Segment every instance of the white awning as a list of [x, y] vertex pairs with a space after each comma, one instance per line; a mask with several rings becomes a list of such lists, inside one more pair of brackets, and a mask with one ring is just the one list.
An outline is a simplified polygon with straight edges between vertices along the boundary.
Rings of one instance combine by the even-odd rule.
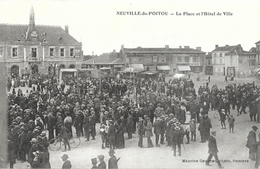
[[118, 72], [125, 73], [135, 73], [140, 72], [142, 71], [137, 71], [132, 68], [126, 68], [122, 71], [118, 71]]
[[178, 70], [181, 71], [191, 71], [190, 66], [178, 66]]
[[157, 73], [159, 72], [146, 71], [147, 72], [143, 72], [143, 74], [152, 75], [156, 74]]
[[171, 68], [167, 65], [165, 66], [157, 66], [158, 71], [159, 70], [164, 70], [162, 71], [167, 70], [171, 70]]
[[173, 77], [173, 78], [178, 79], [186, 78], [185, 74], [175, 74]]
[[129, 68], [133, 68], [135, 72], [136, 71], [144, 71], [144, 67], [143, 64], [129, 64]]
[[252, 71], [256, 73], [260, 71], [260, 68], [256, 68]]
[[103, 70], [110, 70], [110, 68], [108, 67], [103, 67], [99, 69]]

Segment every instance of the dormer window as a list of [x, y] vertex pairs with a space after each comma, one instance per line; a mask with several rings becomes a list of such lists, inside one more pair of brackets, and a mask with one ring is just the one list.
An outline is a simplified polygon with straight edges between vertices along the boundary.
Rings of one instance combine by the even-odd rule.
[[62, 39], [62, 37], [59, 37], [58, 40], [61, 41]]
[[47, 43], [47, 40], [45, 39], [43, 39], [43, 43]]

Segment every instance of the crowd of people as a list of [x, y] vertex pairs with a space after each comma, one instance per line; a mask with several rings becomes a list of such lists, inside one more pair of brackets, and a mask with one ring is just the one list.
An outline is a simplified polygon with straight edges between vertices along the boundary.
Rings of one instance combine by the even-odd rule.
[[[235, 118], [230, 113], [230, 107], [233, 109], [237, 108], [237, 116], [246, 113], [246, 107], [250, 107], [250, 119], [260, 123], [259, 88], [253, 83], [234, 85], [228, 85], [223, 89], [219, 88], [215, 85], [210, 89], [208, 85], [200, 87], [198, 91], [195, 90], [194, 85], [191, 79], [174, 79], [167, 82], [160, 80], [154, 80], [147, 78], [136, 79], [135, 83], [118, 79], [86, 79], [72, 80], [66, 85], [63, 81], [59, 84], [57, 78], [51, 78], [39, 76], [35, 81], [34, 85], [28, 87], [33, 89], [23, 93], [21, 89], [15, 90], [15, 86], [11, 85], [9, 94], [8, 124], [9, 128], [8, 133], [9, 160], [11, 169], [16, 159], [29, 162], [33, 168], [50, 168], [48, 147], [51, 142], [48, 142], [55, 137], [59, 136], [63, 139], [65, 144], [64, 151], [70, 150], [70, 146], [67, 141], [69, 137], [84, 137], [86, 142], [95, 139], [97, 132], [100, 132], [101, 138], [101, 148], [120, 149], [125, 147], [125, 132], [127, 135], [127, 139], [131, 139], [133, 133], [137, 133], [139, 137], [138, 147], [145, 148], [143, 139], [147, 137], [147, 147], [159, 146], [164, 143], [173, 148], [175, 157], [178, 147], [178, 154], [181, 155], [181, 145], [185, 139], [187, 144], [197, 140], [197, 132], [198, 130], [201, 138], [200, 142], [203, 143], [210, 139], [211, 135], [210, 131], [212, 127], [211, 121], [208, 116], [209, 110], [216, 110], [219, 112], [222, 129], [226, 128], [225, 123], [226, 117], [228, 118], [230, 133], [234, 131]], [[100, 123], [100, 130], [96, 131], [96, 123]], [[150, 139], [154, 135], [155, 140]]]

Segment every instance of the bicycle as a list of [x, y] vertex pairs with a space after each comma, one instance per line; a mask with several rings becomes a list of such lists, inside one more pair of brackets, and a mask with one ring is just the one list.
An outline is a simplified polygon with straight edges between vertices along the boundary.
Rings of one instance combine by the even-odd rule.
[[[61, 149], [60, 148], [64, 146], [64, 144], [63, 139], [59, 136], [55, 138], [54, 138], [49, 141], [49, 149], [53, 151], [57, 151]], [[80, 145], [81, 141], [79, 137], [70, 137], [68, 140], [71, 148], [76, 148]]]

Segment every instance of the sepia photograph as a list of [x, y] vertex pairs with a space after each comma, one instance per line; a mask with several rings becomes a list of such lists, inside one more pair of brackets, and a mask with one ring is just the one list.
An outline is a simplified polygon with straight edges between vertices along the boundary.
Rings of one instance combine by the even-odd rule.
[[0, 0], [0, 146], [0, 168], [15, 169], [169, 169], [252, 169], [259, 169], [260, 161], [260, 23], [260, 1], [232, 0], [205, 1], [199, 0], [166, 0], [162, 1], [154, 0], [106, 0]]

